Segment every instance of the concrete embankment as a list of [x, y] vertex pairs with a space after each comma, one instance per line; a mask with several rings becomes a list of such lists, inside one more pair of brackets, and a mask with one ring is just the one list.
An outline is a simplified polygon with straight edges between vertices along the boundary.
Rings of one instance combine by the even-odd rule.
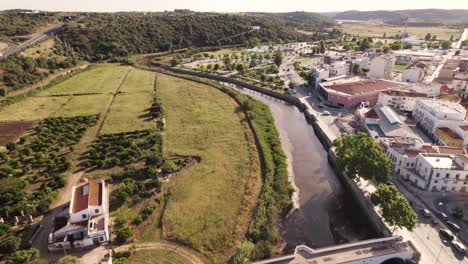
[[[334, 166], [335, 156], [334, 150], [332, 148], [332, 135], [327, 135], [327, 129], [322, 127], [318, 121], [316, 116], [310, 111], [306, 104], [302, 102], [297, 97], [280, 93], [231, 78], [222, 76], [217, 76], [205, 73], [189, 71], [160, 65], [156, 65], [156, 66], [168, 71], [170, 71], [181, 74], [185, 74], [231, 84], [241, 87], [278, 99], [294, 106], [304, 115], [306, 121], [313, 129], [319, 141], [328, 152], [328, 160], [331, 165]], [[355, 204], [359, 207], [359, 211], [368, 219], [372, 229], [381, 236], [391, 236], [391, 233], [385, 225], [380, 217], [376, 213], [372, 204], [353, 181], [340, 173], [337, 173], [338, 178], [344, 188], [351, 196], [355, 200]]]

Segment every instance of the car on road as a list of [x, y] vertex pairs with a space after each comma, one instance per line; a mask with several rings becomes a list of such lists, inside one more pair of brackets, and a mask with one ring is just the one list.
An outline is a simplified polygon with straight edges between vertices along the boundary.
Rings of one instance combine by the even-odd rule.
[[455, 223], [451, 221], [446, 221], [447, 225], [451, 228], [457, 232], [461, 231], [460, 230], [460, 227]]
[[324, 111], [322, 114], [322, 115], [327, 116], [331, 115], [332, 114], [328, 111]]
[[432, 216], [431, 215], [430, 211], [428, 209], [422, 208], [421, 209], [421, 214], [422, 212], [423, 216], [428, 217]]
[[437, 211], [437, 213], [443, 220], [447, 220], [448, 219], [448, 215], [441, 211]]
[[455, 237], [451, 231], [447, 229], [441, 229], [439, 230], [441, 234], [449, 240], [452, 241]]
[[465, 253], [466, 249], [464, 245], [461, 243], [454, 240], [453, 242], [452, 240], [452, 244], [457, 251], [461, 253]]

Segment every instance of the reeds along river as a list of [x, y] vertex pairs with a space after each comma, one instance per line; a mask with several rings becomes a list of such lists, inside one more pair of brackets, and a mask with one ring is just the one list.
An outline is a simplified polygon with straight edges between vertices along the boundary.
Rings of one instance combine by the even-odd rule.
[[281, 235], [287, 243], [287, 250], [293, 248], [299, 244], [305, 244], [315, 248], [376, 237], [375, 233], [369, 227], [368, 220], [362, 214], [351, 196], [344, 191], [338, 178], [329, 164], [327, 158], [327, 153], [316, 136], [312, 127], [307, 124], [303, 114], [295, 107], [277, 99], [245, 89], [239, 89], [242, 93], [250, 95], [268, 105], [275, 119], [276, 126], [280, 134], [283, 148], [288, 157], [289, 169], [290, 176], [298, 192], [294, 198], [297, 209], [291, 212], [281, 225]]

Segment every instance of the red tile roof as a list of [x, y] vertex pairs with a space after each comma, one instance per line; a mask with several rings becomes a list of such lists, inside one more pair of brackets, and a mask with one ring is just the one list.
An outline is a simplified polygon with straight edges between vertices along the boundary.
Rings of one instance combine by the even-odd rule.
[[398, 90], [386, 90], [388, 91], [384, 91], [380, 92], [382, 93], [393, 96], [397, 96], [414, 97], [427, 97], [427, 95], [423, 93], [412, 92], [408, 91]]
[[461, 154], [465, 154], [465, 150], [463, 148], [459, 147], [455, 147], [439, 146], [438, 149], [439, 149], [439, 153], [444, 154], [451, 154], [456, 155]]
[[404, 84], [400, 84], [400, 83], [383, 80], [364, 80], [362, 81], [358, 81], [325, 86], [327, 89], [346, 94], [351, 95], [355, 95], [378, 91], [400, 88], [404, 87]]
[[368, 118], [379, 118], [378, 114], [377, 113], [374, 109], [373, 109], [369, 110], [369, 111], [365, 113], [365, 117]]
[[409, 157], [416, 157], [419, 153], [418, 151], [406, 150], [405, 149], [405, 154]]
[[103, 187], [100, 181], [91, 181], [75, 188], [72, 207], [72, 213], [77, 213], [89, 207], [87, 206], [98, 206], [102, 205], [102, 197]]
[[468, 131], [468, 125], [464, 125], [466, 126], [458, 126], [464, 131]]

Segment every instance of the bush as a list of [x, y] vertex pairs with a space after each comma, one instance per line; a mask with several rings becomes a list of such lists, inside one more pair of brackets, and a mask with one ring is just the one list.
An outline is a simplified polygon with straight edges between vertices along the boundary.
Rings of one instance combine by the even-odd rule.
[[132, 222], [134, 225], [140, 225], [143, 221], [143, 219], [139, 216], [138, 216], [134, 218]]
[[18, 251], [19, 248], [21, 243], [21, 238], [13, 236], [5, 238], [1, 241], [0, 242], [0, 253], [7, 255], [11, 254], [17, 251]]
[[26, 250], [17, 251], [7, 260], [7, 264], [24, 264], [29, 263], [34, 260], [38, 258], [39, 258], [40, 254], [38, 249], [34, 248], [30, 248], [32, 249]]
[[56, 263], [59, 264], [79, 264], [80, 262], [80, 261], [77, 257], [73, 256], [66, 256], [59, 259], [60, 260]]
[[132, 229], [128, 227], [120, 227], [116, 232], [116, 240], [120, 242], [126, 242], [133, 234]]

